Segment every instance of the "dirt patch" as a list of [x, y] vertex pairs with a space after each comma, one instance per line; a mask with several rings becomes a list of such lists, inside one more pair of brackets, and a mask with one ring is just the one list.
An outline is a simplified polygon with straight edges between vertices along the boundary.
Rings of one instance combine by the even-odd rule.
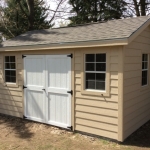
[[150, 122], [149, 122], [143, 126], [136, 132], [128, 138], [125, 142], [120, 144], [116, 142], [100, 137], [94, 137], [71, 132], [48, 125], [38, 123], [30, 121], [3, 115], [0, 115], [0, 150], [10, 150], [14, 149], [23, 150], [102, 150], [121, 150], [149, 150], [150, 148]]

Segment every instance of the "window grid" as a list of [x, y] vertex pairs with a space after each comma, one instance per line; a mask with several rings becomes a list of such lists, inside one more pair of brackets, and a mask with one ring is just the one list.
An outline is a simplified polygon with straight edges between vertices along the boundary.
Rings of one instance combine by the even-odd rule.
[[5, 72], [5, 82], [14, 83], [16, 83], [16, 69], [15, 56], [5, 56], [4, 70]]
[[[85, 56], [85, 82], [86, 80], [85, 87], [86, 89], [95, 90], [105, 90], [105, 81], [106, 75], [106, 54], [86, 54]], [[94, 70], [90, 71], [87, 71], [87, 66], [86, 64], [94, 64]], [[95, 80], [93, 79], [90, 80], [89, 78], [87, 81], [87, 74], [89, 73], [94, 74], [95, 78]], [[103, 55], [105, 60], [105, 61], [96, 61], [97, 59], [97, 55]], [[87, 60], [86, 56], [89, 55], [94, 55], [94, 60], [92, 61], [87, 61]], [[87, 86], [88, 82], [91, 82], [89, 81], [94, 82], [95, 86], [94, 84], [94, 88], [88, 88]], [[98, 70], [97, 67], [98, 64], [102, 64], [105, 66], [101, 66], [105, 68], [102, 68], [100, 69], [104, 69], [105, 71], [96, 71]], [[97, 76], [101, 74], [102, 75], [104, 75], [104, 81], [100, 80], [97, 80]], [[104, 84], [103, 87], [104, 85], [104, 87], [100, 89], [97, 88], [99, 82], [99, 84], [102, 83]]]
[[[148, 83], [148, 60], [149, 62], [148, 58], [148, 54], [142, 54], [142, 86], [146, 86]], [[146, 59], [146, 60], [145, 61], [145, 59]], [[145, 67], [145, 65], [146, 65], [146, 66]], [[145, 75], [145, 73], [146, 73], [146, 74]], [[146, 77], [145, 78], [145, 76], [146, 76]]]

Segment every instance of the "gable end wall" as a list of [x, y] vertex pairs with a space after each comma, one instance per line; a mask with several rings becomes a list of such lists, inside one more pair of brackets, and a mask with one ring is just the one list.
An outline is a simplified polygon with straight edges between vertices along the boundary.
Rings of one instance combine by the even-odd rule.
[[131, 133], [132, 133], [145, 123], [150, 119], [150, 58], [149, 61], [149, 68], [148, 79], [149, 81], [147, 86], [143, 87], [141, 86], [142, 66], [142, 53], [146, 53], [149, 54], [149, 59], [150, 57], [150, 28], [148, 27], [134, 40], [127, 46], [124, 47], [124, 74], [123, 101], [123, 115], [124, 113], [123, 122], [123, 126], [124, 124], [123, 131], [123, 136], [125, 140]]

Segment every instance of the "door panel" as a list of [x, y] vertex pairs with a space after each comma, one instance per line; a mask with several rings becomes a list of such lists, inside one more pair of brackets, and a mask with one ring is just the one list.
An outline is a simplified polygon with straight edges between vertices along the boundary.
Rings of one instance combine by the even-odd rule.
[[24, 69], [25, 67], [24, 74], [24, 79], [25, 77], [24, 86], [27, 87], [24, 91], [25, 99], [25, 116], [29, 119], [35, 120], [36, 121], [45, 122], [45, 93], [42, 89], [46, 88], [45, 87], [45, 62], [44, 58], [46, 58], [42, 55], [26, 55], [28, 56], [24, 58]]
[[70, 88], [70, 80], [71, 64], [71, 59], [69, 58], [65, 55], [54, 55], [52, 56], [47, 56], [47, 60], [46, 65], [47, 63], [48, 79], [48, 87], [55, 88], [67, 89]]
[[44, 106], [45, 108], [43, 101], [43, 91], [38, 91], [28, 90], [27, 88], [26, 93], [26, 99], [27, 97], [26, 106], [26, 115], [28, 118], [29, 119], [30, 119], [42, 122], [44, 118]]
[[44, 81], [45, 83], [45, 78], [44, 71], [45, 67], [44, 56], [38, 55], [40, 56], [35, 56], [35, 55], [33, 56], [28, 56], [23, 59], [25, 59], [25, 63], [24, 64], [26, 73], [25, 84], [28, 86], [42, 86], [40, 85], [44, 86], [43, 83], [45, 84]]
[[66, 127], [70, 125], [68, 124], [70, 120], [68, 113], [69, 115], [70, 113], [70, 100], [68, 95], [61, 94], [57, 94], [49, 93], [48, 106], [49, 110], [48, 115], [48, 122], [49, 124], [53, 124], [57, 125], [58, 124], [63, 127]]
[[47, 103], [48, 102], [47, 106], [48, 106], [47, 110], [48, 114], [47, 115], [48, 123], [50, 124], [57, 125], [63, 127], [71, 126], [71, 95], [67, 93], [67, 92], [71, 90], [71, 58], [70, 58], [65, 55], [48, 55], [50, 56], [46, 56], [46, 78], [48, 79], [47, 86], [48, 99]]

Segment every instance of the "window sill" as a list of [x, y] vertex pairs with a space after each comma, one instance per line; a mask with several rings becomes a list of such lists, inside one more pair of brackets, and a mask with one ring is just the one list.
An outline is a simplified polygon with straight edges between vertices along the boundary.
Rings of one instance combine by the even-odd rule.
[[149, 85], [143, 85], [145, 86], [141, 86], [141, 92], [144, 91], [149, 90]]
[[5, 86], [10, 87], [16, 87], [17, 89], [18, 85], [15, 83], [10, 83], [6, 82], [5, 85]]
[[93, 96], [91, 95], [96, 96], [109, 96], [109, 93], [105, 91], [99, 90], [83, 90], [82, 89], [81, 94], [86, 95], [90, 95]]

